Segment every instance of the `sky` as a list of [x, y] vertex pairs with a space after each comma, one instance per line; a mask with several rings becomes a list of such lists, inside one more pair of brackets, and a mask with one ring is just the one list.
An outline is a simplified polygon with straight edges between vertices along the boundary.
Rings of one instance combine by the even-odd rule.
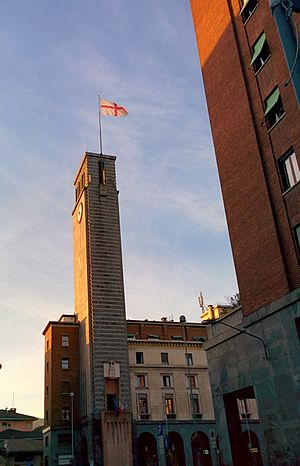
[[62, 313], [73, 313], [73, 263], [71, 211], [74, 205], [74, 177], [85, 151], [99, 152], [97, 95], [125, 106], [130, 114], [124, 118], [102, 117], [103, 153], [117, 155], [117, 166], [127, 317], [133, 319], [160, 319], [163, 315], [177, 320], [182, 313], [191, 321], [201, 321], [197, 297], [201, 290], [206, 304], [221, 303], [238, 290], [230, 248], [189, 2], [185, 0], [16, 0], [1, 4], [0, 29], [0, 200], [1, 227], [0, 238], [0, 364], [0, 408], [16, 407], [18, 412], [43, 417], [43, 330], [49, 320], [57, 320]]

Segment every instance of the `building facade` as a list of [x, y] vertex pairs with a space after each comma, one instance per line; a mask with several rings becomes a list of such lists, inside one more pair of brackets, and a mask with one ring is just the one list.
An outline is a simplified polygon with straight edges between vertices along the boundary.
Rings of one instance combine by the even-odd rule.
[[31, 432], [34, 428], [33, 423], [39, 419], [33, 416], [18, 413], [15, 408], [11, 408], [9, 409], [0, 409], [0, 432], [9, 429], [13, 429], [25, 432]]
[[[300, 151], [300, 62], [298, 44], [300, 6], [298, 1], [241, 0], [191, 0], [192, 11], [224, 203], [243, 310], [239, 319], [237, 313], [226, 316], [217, 324], [211, 327], [207, 350], [222, 465], [253, 464], [254, 460], [266, 465], [300, 465], [299, 418], [299, 384], [300, 376], [299, 353], [300, 285], [300, 173], [299, 169]], [[252, 443], [242, 441], [241, 423], [238, 414], [238, 400], [256, 399], [263, 433], [260, 459], [251, 451]], [[226, 323], [239, 329], [226, 328]]]
[[216, 450], [210, 440], [211, 434], [214, 430], [214, 416], [205, 350], [201, 349], [207, 336], [205, 326], [198, 323], [176, 322], [164, 320], [162, 321], [127, 321], [129, 358], [131, 385], [133, 418], [135, 422], [137, 443], [137, 457], [139, 465], [160, 466], [167, 464], [182, 465], [209, 465], [216, 464]]

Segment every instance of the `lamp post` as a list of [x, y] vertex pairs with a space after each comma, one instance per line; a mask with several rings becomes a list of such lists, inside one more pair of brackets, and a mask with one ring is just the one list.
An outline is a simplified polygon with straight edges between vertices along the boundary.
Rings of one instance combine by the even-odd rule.
[[70, 392], [71, 404], [71, 436], [72, 454], [72, 464], [74, 464], [74, 392]]
[[260, 337], [251, 333], [244, 329], [241, 329], [237, 327], [233, 326], [218, 319], [208, 319], [202, 321], [202, 324], [209, 325], [221, 324], [229, 328], [233, 329], [237, 331], [241, 334], [245, 334], [251, 337], [258, 339], [262, 343], [264, 351], [265, 359], [269, 359], [269, 356], [266, 344], [264, 340]]
[[[197, 432], [196, 419], [193, 398], [193, 389], [191, 376], [190, 365], [190, 360], [188, 355], [187, 342], [187, 337], [185, 325], [186, 321], [186, 317], [182, 314], [180, 317], [180, 322], [182, 323], [183, 329], [183, 335], [185, 346], [185, 356], [187, 365], [188, 379], [189, 384], [188, 389], [189, 387], [189, 393], [190, 407], [193, 421], [194, 429], [194, 434], [196, 438], [197, 436]], [[199, 453], [196, 445], [196, 466], [200, 465], [199, 464]]]

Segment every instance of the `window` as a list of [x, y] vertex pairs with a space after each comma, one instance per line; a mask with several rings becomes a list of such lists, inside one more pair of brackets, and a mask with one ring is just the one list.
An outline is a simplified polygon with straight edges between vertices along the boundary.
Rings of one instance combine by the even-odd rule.
[[144, 374], [137, 374], [136, 377], [136, 387], [141, 388], [143, 388], [147, 386], [146, 379], [146, 375]]
[[148, 405], [148, 398], [147, 394], [139, 394], [138, 397], [138, 412], [141, 420], [144, 419], [149, 419], [150, 417]]
[[70, 382], [68, 381], [63, 381], [62, 384], [62, 394], [70, 394]]
[[143, 352], [136, 352], [136, 363], [139, 364], [144, 364], [144, 361]]
[[172, 387], [172, 379], [171, 375], [163, 375], [162, 378], [162, 383], [163, 387]]
[[99, 180], [100, 184], [105, 185], [106, 185], [106, 173], [104, 163], [105, 162], [101, 161], [99, 163]]
[[300, 340], [300, 317], [296, 317], [298, 318], [295, 318], [295, 324], [299, 340]]
[[187, 375], [187, 387], [188, 389], [193, 388], [197, 388], [196, 377], [195, 375]]
[[137, 336], [133, 333], [128, 333], [127, 336], [128, 339], [135, 339], [136, 337]]
[[266, 38], [266, 36], [264, 32], [263, 32], [254, 44], [252, 48], [252, 58], [250, 63], [250, 67], [252, 66], [256, 74], [263, 66], [267, 60], [270, 56], [270, 52]]
[[169, 419], [175, 419], [176, 417], [174, 406], [174, 401], [172, 393], [164, 396], [164, 408], [166, 416]]
[[50, 363], [46, 362], [46, 373], [50, 372], [49, 371], [49, 364]]
[[69, 358], [62, 358], [61, 363], [62, 370], [63, 369], [69, 369]]
[[66, 445], [71, 445], [72, 441], [72, 437], [71, 434], [58, 434], [58, 444], [59, 446]]
[[296, 240], [299, 250], [300, 253], [300, 224], [298, 225], [294, 228], [294, 229]]
[[64, 420], [70, 420], [70, 409], [67, 407], [63, 407], [61, 411], [61, 419]]
[[49, 442], [49, 438], [47, 435], [45, 438], [45, 446], [47, 447]]
[[69, 347], [69, 336], [63, 335], [62, 338], [62, 347]]
[[161, 360], [162, 364], [166, 364], [167, 365], [169, 364], [168, 353], [161, 353]]
[[49, 340], [47, 340], [46, 343], [46, 350], [50, 349], [49, 348]]
[[48, 389], [48, 385], [46, 385], [46, 394], [45, 392], [46, 398], [48, 398], [49, 390]]
[[7, 422], [2, 422], [2, 426], [5, 427], [7, 426]]
[[240, 14], [242, 17], [243, 23], [245, 24], [251, 16], [257, 7], [258, 6], [257, 1], [258, 0], [243, 0], [242, 3], [242, 7], [240, 13]]
[[298, 182], [300, 181], [300, 173], [298, 164], [297, 159], [295, 153], [292, 148], [288, 153], [283, 156], [279, 161], [279, 167], [281, 175], [283, 185], [283, 189], [286, 190], [294, 186]]
[[188, 366], [192, 366], [193, 364], [193, 357], [192, 353], [187, 353], [185, 354], [186, 358], [186, 361]]
[[265, 109], [264, 117], [266, 121], [268, 129], [270, 129], [282, 118], [284, 114], [284, 110], [278, 87], [276, 87], [271, 93], [264, 101], [264, 111]]
[[173, 335], [170, 337], [174, 340], [183, 340], [183, 336], [181, 335]]
[[45, 419], [48, 423], [49, 418], [48, 414], [48, 410], [46, 410], [45, 413]]
[[148, 337], [148, 339], [154, 340], [158, 340], [160, 339], [160, 335], [156, 334], [149, 334]]
[[251, 413], [249, 401], [248, 399], [238, 399], [238, 405], [240, 416], [243, 418], [249, 418], [251, 417]]
[[199, 398], [198, 394], [193, 394], [192, 397], [192, 415], [193, 415], [198, 418], [203, 416], [202, 415], [200, 408]]

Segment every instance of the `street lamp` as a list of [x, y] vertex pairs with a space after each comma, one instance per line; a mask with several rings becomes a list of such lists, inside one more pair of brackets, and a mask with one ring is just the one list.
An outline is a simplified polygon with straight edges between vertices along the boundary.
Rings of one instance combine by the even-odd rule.
[[[193, 389], [191, 376], [190, 365], [190, 361], [188, 353], [187, 344], [187, 335], [185, 326], [186, 322], [186, 317], [182, 314], [179, 319], [182, 324], [183, 328], [183, 335], [185, 346], [185, 355], [187, 366], [188, 377], [189, 385], [189, 393], [190, 407], [193, 421], [194, 429], [194, 433], [193, 438], [197, 438], [197, 430], [196, 419], [194, 402], [193, 397]], [[196, 445], [195, 449], [196, 451], [196, 465], [198, 466], [199, 464], [199, 453]]]
[[201, 321], [203, 322], [201, 323], [205, 325], [210, 325], [221, 324], [227, 327], [235, 330], [242, 334], [242, 333], [254, 338], [258, 339], [262, 343], [264, 351], [265, 357], [266, 359], [270, 359], [269, 358], [267, 347], [265, 341], [260, 337], [251, 333], [244, 329], [241, 329], [237, 327], [233, 326], [218, 319], [209, 319]]
[[71, 436], [72, 454], [72, 462], [73, 464], [74, 456], [74, 392], [70, 392], [71, 404]]

